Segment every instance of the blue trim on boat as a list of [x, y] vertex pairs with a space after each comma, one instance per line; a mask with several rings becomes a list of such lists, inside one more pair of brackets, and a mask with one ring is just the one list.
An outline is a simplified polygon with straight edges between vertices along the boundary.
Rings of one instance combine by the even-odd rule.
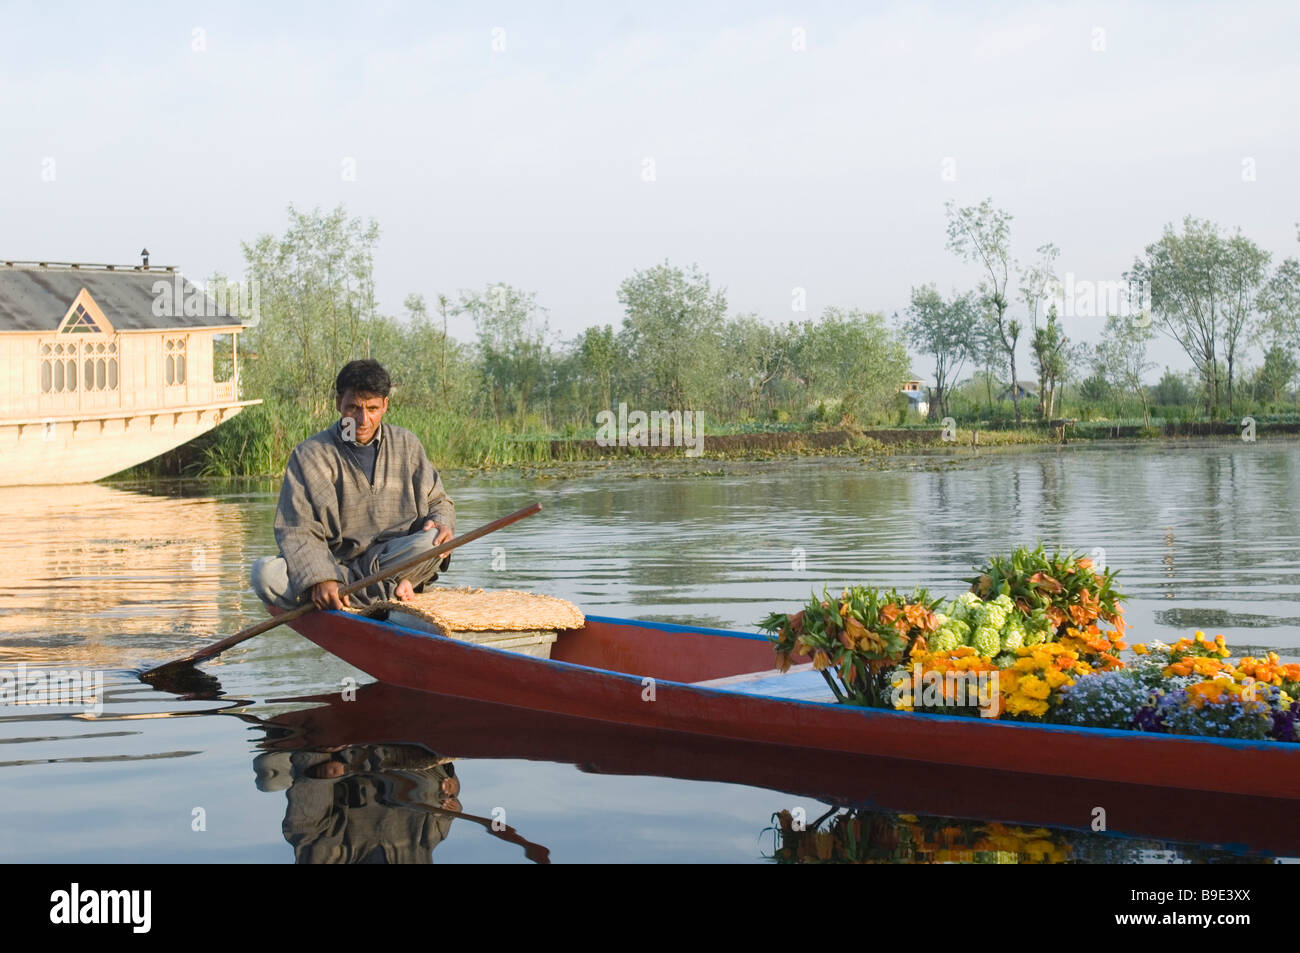
[[628, 625], [643, 628], [649, 628], [669, 632], [705, 634], [711, 635], [762, 641], [770, 641], [768, 636], [759, 634], [663, 622], [658, 622], [611, 617], [589, 615], [585, 617], [598, 622]]

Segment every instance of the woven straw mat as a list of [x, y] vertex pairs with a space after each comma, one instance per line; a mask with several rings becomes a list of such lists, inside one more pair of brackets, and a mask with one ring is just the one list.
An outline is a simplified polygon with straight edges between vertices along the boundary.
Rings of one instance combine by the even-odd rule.
[[383, 616], [392, 610], [419, 617], [437, 626], [444, 632], [483, 631], [525, 631], [574, 629], [584, 625], [584, 614], [572, 603], [558, 598], [513, 590], [486, 590], [471, 588], [435, 588], [415, 594], [411, 601], [381, 601], [366, 607], [363, 613], [371, 617]]

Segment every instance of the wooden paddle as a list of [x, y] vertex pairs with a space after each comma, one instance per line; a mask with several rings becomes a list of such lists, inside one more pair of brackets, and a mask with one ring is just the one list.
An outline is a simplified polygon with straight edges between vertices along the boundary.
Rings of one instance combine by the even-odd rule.
[[[456, 548], [536, 513], [542, 509], [540, 502], [533, 504], [446, 542], [425, 553], [416, 555], [339, 589], [338, 593], [340, 597], [352, 594], [372, 584], [398, 575], [428, 560], [445, 554]], [[310, 602], [245, 629], [182, 658], [166, 662], [142, 673], [139, 678], [148, 681], [160, 675], [213, 658], [233, 646], [318, 609]]]

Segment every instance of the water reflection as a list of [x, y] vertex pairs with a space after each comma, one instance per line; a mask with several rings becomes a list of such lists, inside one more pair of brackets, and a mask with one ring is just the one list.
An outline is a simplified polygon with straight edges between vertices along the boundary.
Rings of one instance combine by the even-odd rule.
[[881, 811], [833, 808], [812, 821], [784, 809], [773, 814], [772, 823], [759, 834], [772, 837], [768, 858], [780, 864], [847, 863], [926, 864], [937, 863], [1006, 864], [1052, 864], [1197, 863], [1272, 864], [1269, 856], [1233, 854], [1193, 845], [1126, 838], [1119, 839], [1102, 835], [937, 816], [920, 816]]
[[[1038, 862], [1144, 862], [1156, 858], [1207, 861], [1300, 854], [1300, 834], [1293, 823], [1294, 802], [978, 770], [634, 728], [418, 692], [373, 682], [345, 703], [337, 693], [287, 700], [307, 706], [260, 722], [269, 735], [254, 763], [259, 790], [289, 789], [284, 832], [301, 861], [359, 862], [381, 850], [382, 857], [423, 863], [448, 828], [430, 838], [431, 814], [449, 817], [447, 799], [458, 794], [460, 778], [473, 778], [475, 758], [570, 764], [587, 773], [722, 782], [782, 792], [792, 798], [812, 798], [832, 806], [815, 822], [803, 811], [801, 832], [781, 825], [777, 858], [935, 860], [919, 851], [1012, 851]], [[908, 810], [939, 820], [921, 825], [908, 850], [899, 854], [899, 838], [880, 831], [918, 823]], [[458, 758], [455, 788], [437, 770]], [[495, 833], [494, 819], [459, 814]], [[1104, 835], [1090, 830], [1104, 804]], [[987, 859], [963, 853], [939, 858], [975, 862]]]
[[257, 789], [264, 792], [285, 791], [288, 803], [282, 829], [298, 863], [432, 863], [432, 850], [448, 836], [453, 817], [461, 812], [459, 780], [450, 761], [411, 744], [340, 746], [325, 750], [265, 751], [254, 759]]
[[203, 495], [180, 496], [94, 484], [51, 487], [0, 487], [0, 510], [9, 515], [0, 524], [0, 553], [7, 580], [0, 606], [0, 663], [34, 662], [47, 666], [78, 664], [103, 669], [130, 668], [151, 652], [191, 641], [193, 632], [209, 637], [219, 629], [223, 599], [229, 599], [229, 569], [252, 559], [245, 549], [244, 508]]

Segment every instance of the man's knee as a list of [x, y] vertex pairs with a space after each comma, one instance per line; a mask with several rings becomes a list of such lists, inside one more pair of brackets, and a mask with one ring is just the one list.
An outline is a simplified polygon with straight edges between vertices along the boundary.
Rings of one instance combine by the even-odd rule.
[[[436, 531], [420, 531], [392, 541], [388, 550], [380, 561], [380, 567], [390, 566], [399, 561], [405, 561], [430, 552], [435, 549]], [[419, 563], [402, 574], [405, 578], [409, 578], [413, 584], [418, 585], [434, 580], [445, 562], [449, 560], [449, 553], [440, 558], [434, 557]]]
[[282, 608], [293, 608], [295, 603], [289, 590], [287, 563], [281, 556], [266, 556], [254, 561], [250, 575], [250, 580], [253, 590], [264, 603], [276, 605]]

